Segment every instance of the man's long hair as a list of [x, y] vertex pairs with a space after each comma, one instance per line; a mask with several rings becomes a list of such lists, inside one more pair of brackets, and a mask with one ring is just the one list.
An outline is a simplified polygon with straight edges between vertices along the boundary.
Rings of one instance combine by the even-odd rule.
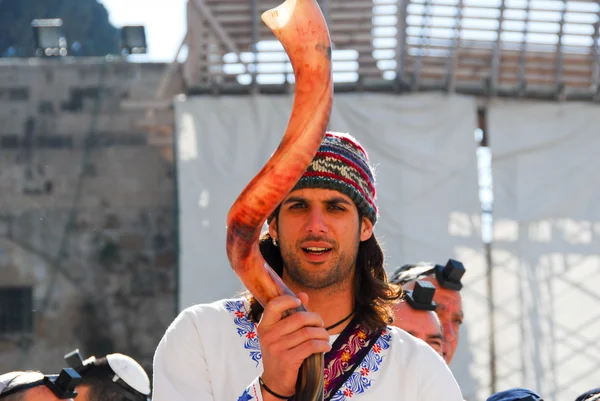
[[[356, 262], [356, 270], [354, 280], [354, 308], [355, 316], [363, 325], [372, 330], [379, 330], [384, 328], [393, 321], [392, 305], [400, 299], [402, 295], [401, 286], [390, 284], [383, 266], [384, 258], [383, 252], [374, 234], [368, 240], [360, 242]], [[259, 244], [260, 250], [265, 260], [277, 274], [281, 277], [283, 273], [283, 262], [279, 247], [275, 246], [270, 235], [266, 233], [261, 236]], [[258, 323], [264, 309], [262, 305], [247, 291], [245, 295], [250, 304], [249, 316], [251, 321]]]

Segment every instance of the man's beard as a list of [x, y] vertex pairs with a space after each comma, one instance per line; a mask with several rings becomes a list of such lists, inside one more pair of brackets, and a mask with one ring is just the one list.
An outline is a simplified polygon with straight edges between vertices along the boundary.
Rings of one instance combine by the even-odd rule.
[[[304, 261], [304, 266], [300, 256], [295, 251], [299, 248], [287, 246], [284, 242], [280, 241], [280, 248], [284, 266], [285, 277], [290, 280], [298, 286], [308, 289], [318, 290], [328, 288], [333, 290], [339, 287], [344, 287], [347, 283], [353, 279], [360, 240], [358, 235], [353, 242], [352, 247], [343, 251], [339, 251], [336, 244], [332, 244], [334, 249], [338, 249], [339, 253], [335, 255], [332, 259], [320, 265], [314, 265], [310, 267], [305, 267], [310, 262]], [[315, 237], [314, 240], [318, 241], [321, 239]]]

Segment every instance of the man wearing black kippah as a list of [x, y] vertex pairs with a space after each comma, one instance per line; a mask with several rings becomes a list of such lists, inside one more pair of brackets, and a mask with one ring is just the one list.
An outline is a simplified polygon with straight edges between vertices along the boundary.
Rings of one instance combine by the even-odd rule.
[[436, 312], [441, 322], [444, 339], [444, 358], [447, 364], [451, 362], [458, 344], [460, 327], [463, 321], [464, 316], [460, 291], [462, 287], [461, 279], [465, 272], [465, 269], [461, 262], [450, 259], [445, 266], [428, 263], [408, 264], [396, 269], [391, 276], [390, 282], [401, 285], [406, 290], [413, 290], [416, 280], [429, 281], [436, 289], [433, 299], [437, 306]]
[[443, 358], [443, 340], [442, 327], [440, 321], [435, 312], [437, 306], [433, 300], [435, 288], [430, 282], [418, 280], [412, 290], [405, 291], [404, 299], [402, 300], [393, 307], [394, 315], [394, 321], [393, 325], [402, 329], [413, 336], [422, 340], [432, 347]]
[[72, 401], [79, 394], [75, 388], [79, 384], [81, 377], [72, 369], [63, 369], [59, 375], [45, 375], [37, 371], [15, 371], [0, 375], [0, 401], [56, 401], [61, 400]]

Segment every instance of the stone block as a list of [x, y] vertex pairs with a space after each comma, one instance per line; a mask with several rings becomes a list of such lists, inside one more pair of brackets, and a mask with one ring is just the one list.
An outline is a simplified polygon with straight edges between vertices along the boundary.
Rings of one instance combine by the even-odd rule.
[[154, 264], [156, 267], [163, 268], [168, 268], [173, 267], [176, 263], [176, 255], [174, 251], [165, 251], [167, 252], [162, 252], [157, 254], [154, 259]]
[[126, 251], [136, 252], [144, 249], [146, 245], [146, 239], [144, 236], [136, 234], [125, 234], [120, 236], [119, 243], [122, 249]]
[[108, 214], [105, 218], [104, 224], [104, 228], [107, 229], [117, 229], [121, 228], [121, 223], [119, 217], [114, 214]]
[[0, 236], [7, 236], [9, 233], [9, 229], [10, 227], [9, 222], [4, 220], [0, 219]]

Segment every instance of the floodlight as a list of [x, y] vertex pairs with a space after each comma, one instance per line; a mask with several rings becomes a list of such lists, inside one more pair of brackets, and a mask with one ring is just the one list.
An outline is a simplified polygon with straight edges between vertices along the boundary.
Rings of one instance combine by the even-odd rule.
[[40, 57], [44, 56], [49, 57], [65, 56], [68, 54], [67, 45], [67, 39], [62, 29], [63, 23], [62, 19], [34, 19], [32, 24], [36, 49], [36, 56]]
[[143, 54], [147, 52], [147, 45], [145, 31], [145, 26], [123, 26], [121, 29], [121, 49], [123, 54]]

